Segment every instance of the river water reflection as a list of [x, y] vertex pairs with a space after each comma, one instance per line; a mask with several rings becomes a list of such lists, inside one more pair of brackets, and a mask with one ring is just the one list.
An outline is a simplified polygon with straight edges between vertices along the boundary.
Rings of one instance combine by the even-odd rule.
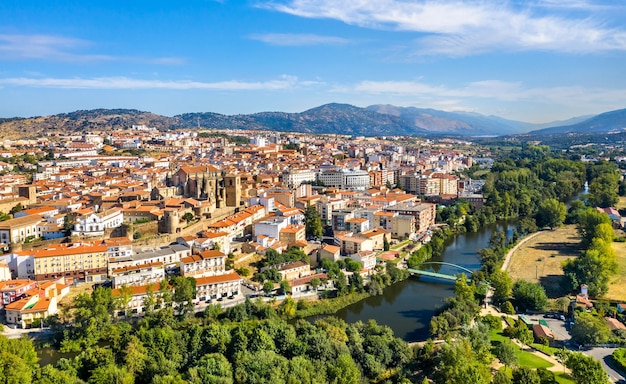
[[[336, 316], [350, 323], [360, 320], [365, 321], [372, 318], [379, 323], [390, 326], [397, 336], [409, 342], [426, 340], [429, 336], [429, 324], [434, 312], [443, 304], [444, 299], [453, 295], [453, 282], [439, 279], [422, 276], [408, 279], [385, 289], [383, 295], [368, 298], [345, 308], [337, 312]], [[489, 246], [489, 240], [494, 232], [506, 230], [509, 238], [516, 222], [501, 222], [483, 227], [478, 233], [472, 233], [460, 234], [449, 240], [441, 257], [432, 259], [431, 261], [441, 261], [456, 264], [472, 270], [480, 269], [480, 260], [477, 251]], [[442, 267], [440, 272], [448, 274], [455, 274], [461, 272], [448, 267]]]

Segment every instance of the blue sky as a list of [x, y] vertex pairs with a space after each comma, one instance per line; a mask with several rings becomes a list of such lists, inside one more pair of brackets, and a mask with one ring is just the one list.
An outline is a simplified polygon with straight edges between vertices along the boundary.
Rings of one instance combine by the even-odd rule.
[[183, 112], [251, 113], [263, 111], [298, 112], [333, 101], [361, 106], [383, 104], [475, 112], [531, 122], [544, 122], [626, 108], [626, 1], [549, 0], [417, 1], [403, 0], [262, 0], [254, 1], [170, 0], [154, 1], [132, 0], [1, 0], [0, 5], [0, 117], [45, 115], [94, 108], [133, 108], [171, 116]]

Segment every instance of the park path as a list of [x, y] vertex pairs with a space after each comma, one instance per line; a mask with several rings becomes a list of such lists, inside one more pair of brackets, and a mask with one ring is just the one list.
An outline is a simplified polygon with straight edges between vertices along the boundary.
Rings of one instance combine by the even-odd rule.
[[[546, 369], [553, 372], [563, 372], [570, 373], [569, 369], [564, 367], [559, 361], [552, 356], [546, 354], [529, 346], [525, 346], [516, 339], [511, 339], [512, 342], [518, 346], [524, 351], [530, 353], [547, 361], [553, 365]], [[499, 312], [496, 308], [491, 305], [487, 305], [486, 307], [481, 308], [481, 316], [484, 316], [488, 314], [499, 317], [505, 316], [513, 318], [517, 320], [518, 316], [516, 315], [510, 315]], [[492, 366], [498, 369], [504, 365], [497, 363]], [[503, 329], [507, 327], [508, 325], [503, 318], [502, 323]]]
[[508, 251], [505, 257], [504, 261], [502, 265], [501, 270], [505, 271], [508, 269], [512, 255], [524, 244], [528, 241], [532, 239], [541, 233], [541, 231], [538, 231], [525, 237], [515, 245], [512, 249]]

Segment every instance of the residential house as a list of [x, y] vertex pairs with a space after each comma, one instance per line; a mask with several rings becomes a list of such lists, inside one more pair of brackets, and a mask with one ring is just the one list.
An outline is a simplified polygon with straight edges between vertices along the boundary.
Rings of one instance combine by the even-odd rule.
[[279, 231], [279, 241], [286, 244], [289, 247], [293, 245], [306, 245], [306, 238], [305, 225], [289, 225]]
[[225, 273], [226, 256], [223, 252], [216, 250], [208, 250], [202, 252], [181, 258], [181, 262], [180, 269], [181, 275], [195, 277], [211, 276]]
[[372, 251], [361, 251], [354, 254], [349, 255], [350, 259], [360, 262], [363, 270], [371, 270], [375, 268], [376, 264], [376, 253]]
[[611, 331], [624, 330], [626, 330], [626, 326], [621, 322], [618, 320], [614, 318], [608, 317], [604, 318]]
[[0, 308], [20, 299], [26, 295], [26, 293], [36, 288], [37, 284], [36, 281], [25, 279], [17, 279], [15, 280], [11, 280], [0, 282], [0, 294], [2, 295], [2, 299], [0, 302]]
[[35, 239], [41, 237], [39, 232], [37, 231], [37, 227], [44, 219], [38, 215], [32, 215], [30, 216], [25, 216], [0, 222], [0, 242], [7, 244], [11, 244], [20, 243], [28, 239]]
[[332, 261], [336, 261], [340, 259], [341, 249], [340, 247], [332, 245], [326, 244], [318, 251], [319, 259], [328, 259]]
[[365, 237], [355, 235], [351, 233], [345, 233], [343, 234], [335, 234], [334, 239], [335, 243], [339, 246], [343, 255], [349, 255], [358, 253], [362, 251], [373, 251], [373, 241]]

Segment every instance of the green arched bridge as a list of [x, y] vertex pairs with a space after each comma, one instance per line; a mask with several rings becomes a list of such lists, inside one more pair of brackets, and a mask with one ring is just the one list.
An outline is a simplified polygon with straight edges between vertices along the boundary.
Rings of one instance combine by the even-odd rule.
[[[455, 275], [444, 274], [430, 271], [426, 271], [418, 269], [410, 268], [409, 267], [408, 271], [415, 274], [434, 277], [450, 280], [456, 280], [457, 276]], [[469, 274], [468, 278], [471, 278], [473, 271], [469, 269], [456, 264], [444, 262], [424, 262], [418, 266], [433, 265], [445, 265], [453, 267], [458, 269]]]

